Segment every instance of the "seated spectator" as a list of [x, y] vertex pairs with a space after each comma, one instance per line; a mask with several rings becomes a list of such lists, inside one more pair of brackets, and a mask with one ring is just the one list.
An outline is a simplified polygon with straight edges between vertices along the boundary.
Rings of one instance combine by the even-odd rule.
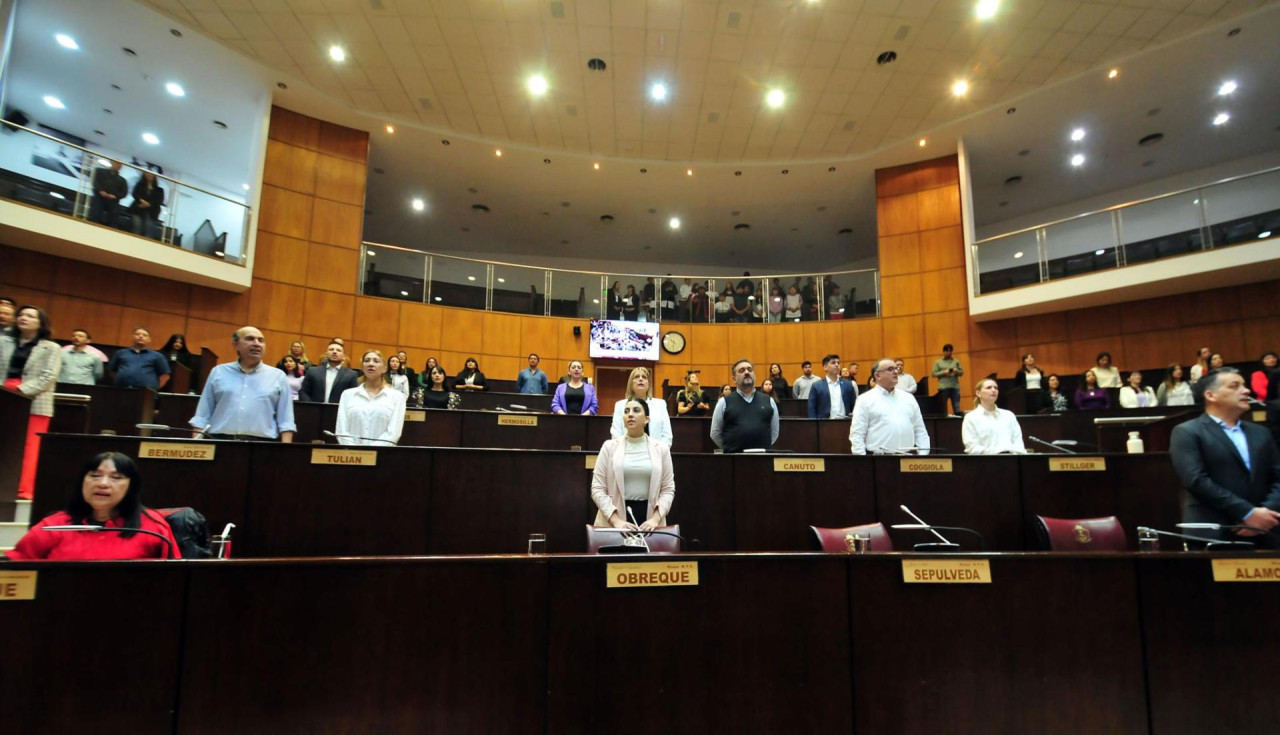
[[1197, 361], [1192, 366], [1190, 370], [1190, 377], [1189, 382], [1194, 386], [1199, 380], [1209, 369], [1208, 365], [1210, 356], [1213, 353], [1209, 347], [1201, 347], [1197, 354]]
[[649, 370], [644, 367], [637, 367], [632, 370], [629, 376], [625, 397], [617, 402], [614, 407], [611, 429], [611, 438], [620, 439], [627, 431], [623, 419], [623, 413], [627, 402], [637, 399], [644, 401], [649, 405], [647, 410], [649, 433], [653, 439], [670, 447], [674, 439], [672, 428], [665, 400], [650, 395], [651, 380]]
[[995, 406], [999, 395], [998, 383], [993, 379], [985, 378], [979, 382], [975, 388], [974, 410], [964, 414], [962, 431], [965, 454], [987, 455], [1011, 453], [1021, 454], [1026, 452], [1019, 423], [1012, 412]]
[[781, 366], [777, 363], [772, 363], [769, 368], [769, 373], [768, 378], [773, 384], [774, 397], [777, 399], [788, 399], [792, 397], [788, 383], [783, 375]]
[[549, 381], [546, 373], [539, 368], [540, 358], [536, 353], [531, 353], [528, 357], [528, 367], [519, 371], [516, 380], [517, 393], [524, 394], [534, 394], [543, 395], [549, 391]]
[[[133, 460], [125, 454], [105, 452], [95, 456], [84, 466], [80, 485], [72, 492], [65, 509], [47, 516], [29, 530], [7, 554], [11, 560], [118, 560], [179, 558], [180, 554], [168, 523], [160, 515], [142, 505], [142, 479]], [[105, 532], [75, 531], [61, 532], [46, 530], [48, 526], [89, 525], [122, 530]]]
[[290, 347], [290, 354], [298, 365], [304, 371], [314, 365], [307, 355], [305, 345], [302, 341], [293, 341]]
[[481, 391], [485, 389], [485, 377], [478, 367], [478, 361], [473, 357], [469, 357], [465, 362], [464, 369], [454, 378], [454, 389], [461, 391]]
[[1103, 388], [1119, 388], [1122, 384], [1118, 369], [1111, 364], [1111, 354], [1105, 351], [1098, 354], [1096, 360], [1096, 366], [1093, 370], [1096, 376], [1098, 387]]
[[302, 384], [305, 370], [298, 362], [292, 353], [286, 355], [278, 361], [276, 367], [285, 373], [286, 381], [289, 388], [291, 400], [297, 401]]
[[1144, 408], [1157, 405], [1157, 398], [1152, 388], [1142, 385], [1142, 374], [1138, 371], [1132, 371], [1129, 375], [1127, 384], [1120, 389], [1119, 401], [1122, 408]]
[[1069, 410], [1070, 402], [1066, 395], [1061, 390], [1061, 380], [1059, 376], [1055, 374], [1050, 374], [1045, 381], [1046, 386], [1043, 396], [1042, 404], [1043, 408], [1041, 410], [1047, 409], [1055, 413], [1057, 413]]
[[722, 399], [726, 397], [733, 392], [734, 388], [734, 384], [725, 384], [722, 388], [720, 393], [717, 399], [717, 402]]
[[[61, 371], [63, 352], [50, 338], [51, 324], [47, 315], [36, 306], [22, 305], [16, 311], [15, 325], [0, 336], [0, 366], [3, 388], [19, 393], [31, 400], [26, 426], [22, 464], [17, 491], [19, 499], [33, 499], [41, 436], [48, 431], [54, 409], [54, 394], [57, 378]], [[21, 436], [19, 427], [8, 427], [16, 435]]]
[[676, 395], [678, 416], [698, 417], [707, 415], [711, 409], [708, 397], [701, 388], [699, 375], [697, 371], [689, 370], [686, 374], [684, 386]]
[[175, 364], [180, 364], [190, 371], [195, 372], [197, 368], [197, 358], [188, 349], [184, 334], [173, 334], [159, 352], [169, 363], [171, 374]]
[[166, 358], [160, 353], [149, 348], [151, 337], [149, 330], [143, 326], [137, 326], [133, 332], [133, 343], [130, 348], [116, 350], [112, 356], [107, 368], [114, 375], [114, 386], [123, 387], [148, 388], [158, 391], [164, 388], [170, 378], [170, 367]]
[[448, 383], [448, 378], [444, 368], [438, 365], [433, 365], [421, 374], [426, 375], [430, 384], [422, 390], [422, 404], [424, 408], [437, 409], [453, 409], [460, 405], [461, 396], [449, 390]]
[[598, 411], [598, 401], [594, 387], [583, 378], [583, 363], [578, 360], [571, 360], [568, 366], [569, 371], [568, 379], [558, 384], [551, 406], [552, 413], [560, 415], [596, 415]]
[[398, 355], [392, 355], [387, 358], [387, 371], [386, 378], [392, 388], [400, 392], [405, 396], [407, 400], [410, 395], [410, 383], [401, 359]]
[[129, 207], [132, 218], [133, 232], [138, 235], [151, 237], [152, 223], [159, 223], [165, 199], [165, 193], [163, 188], [159, 186], [155, 173], [149, 170], [144, 170], [132, 190], [132, 201]]
[[395, 446], [402, 433], [407, 401], [406, 394], [392, 388], [386, 379], [387, 366], [380, 351], [371, 350], [364, 353], [361, 359], [362, 370], [356, 387], [348, 389], [342, 393], [339, 403], [335, 432], [340, 445]]
[[1082, 386], [1077, 389], [1074, 398], [1075, 407], [1080, 410], [1099, 410], [1112, 408], [1110, 397], [1106, 390], [1098, 387], [1098, 379], [1094, 369], [1090, 369], [1084, 374]]
[[129, 193], [128, 183], [119, 173], [123, 164], [119, 161], [111, 160], [109, 167], [97, 167], [92, 178], [92, 184], [94, 191], [94, 206], [97, 210], [94, 219], [102, 224], [117, 227], [117, 214], [120, 200]]
[[[665, 525], [675, 494], [674, 472], [668, 445], [646, 433], [651, 403], [643, 399], [631, 398], [623, 401], [624, 407], [614, 413], [625, 425], [624, 433], [605, 442], [601, 448], [594, 466], [591, 487], [591, 497], [598, 510], [593, 526], [646, 531]], [[638, 523], [627, 520], [629, 515]]]
[[86, 329], [78, 328], [72, 332], [71, 343], [63, 348], [62, 365], [58, 381], [62, 383], [82, 385], [94, 385], [102, 380], [104, 373], [104, 361], [97, 350], [89, 351], [91, 337]]
[[1260, 356], [1261, 368], [1253, 372], [1250, 377], [1250, 386], [1252, 393], [1256, 400], [1263, 401], [1268, 394], [1269, 382], [1269, 377], [1275, 370], [1280, 359], [1276, 352], [1269, 351]]
[[1168, 367], [1166, 378], [1159, 386], [1156, 394], [1158, 404], [1162, 406], [1195, 406], [1194, 394], [1191, 384], [1183, 379], [1183, 369], [1181, 365], [1173, 364]]

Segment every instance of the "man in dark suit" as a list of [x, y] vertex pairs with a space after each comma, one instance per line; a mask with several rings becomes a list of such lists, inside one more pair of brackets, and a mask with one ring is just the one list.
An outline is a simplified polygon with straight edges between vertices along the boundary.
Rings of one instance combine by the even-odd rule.
[[298, 397], [299, 401], [338, 403], [343, 391], [357, 386], [358, 371], [344, 367], [345, 355], [343, 345], [335, 341], [328, 344], [325, 364], [310, 367], [305, 373]]
[[808, 401], [808, 418], [829, 419], [849, 419], [852, 414], [857, 395], [857, 386], [848, 379], [840, 377], [840, 355], [830, 354], [823, 357], [824, 379], [813, 383], [809, 390]]
[[1196, 392], [1203, 397], [1206, 413], [1173, 429], [1169, 455], [1186, 493], [1183, 511], [1183, 522], [1247, 525], [1251, 528], [1217, 532], [1220, 538], [1245, 537], [1261, 548], [1280, 549], [1280, 452], [1267, 430], [1256, 424], [1240, 420], [1250, 408], [1250, 396], [1243, 377], [1233, 368], [1221, 368], [1208, 372], [1196, 385]]

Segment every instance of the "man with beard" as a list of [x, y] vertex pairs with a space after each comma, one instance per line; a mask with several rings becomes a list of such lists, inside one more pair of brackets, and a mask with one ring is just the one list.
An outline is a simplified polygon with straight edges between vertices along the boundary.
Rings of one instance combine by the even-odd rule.
[[780, 426], [777, 404], [771, 397], [755, 391], [754, 364], [744, 358], [735, 362], [731, 371], [737, 388], [717, 402], [713, 413], [710, 431], [711, 439], [726, 453], [736, 453], [751, 449], [767, 450], [777, 441]]

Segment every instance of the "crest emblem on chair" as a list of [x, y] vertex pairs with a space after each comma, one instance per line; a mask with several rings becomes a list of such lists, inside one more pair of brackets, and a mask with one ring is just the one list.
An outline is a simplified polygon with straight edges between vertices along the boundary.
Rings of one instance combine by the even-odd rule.
[[846, 534], [844, 538], [846, 550], [849, 553], [853, 553], [855, 550], [855, 537], [851, 534]]
[[1072, 530], [1075, 540], [1081, 544], [1089, 544], [1092, 540], [1092, 535], [1089, 528], [1081, 524], [1076, 524]]

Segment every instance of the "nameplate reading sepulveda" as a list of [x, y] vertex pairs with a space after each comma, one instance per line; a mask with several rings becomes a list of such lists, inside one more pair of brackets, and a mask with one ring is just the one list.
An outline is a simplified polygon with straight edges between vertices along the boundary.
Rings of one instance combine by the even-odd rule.
[[825, 460], [822, 458], [774, 458], [773, 463], [773, 468], [774, 472], [815, 472], [820, 473], [825, 472]]
[[1228, 558], [1226, 559], [1212, 559], [1212, 566], [1214, 582], [1280, 582], [1280, 559], [1271, 558], [1267, 559]]
[[538, 417], [530, 415], [516, 415], [500, 414], [497, 419], [497, 424], [501, 426], [537, 427], [538, 423]]
[[167, 459], [182, 460], [211, 461], [215, 459], [216, 444], [200, 444], [149, 442], [144, 441], [139, 443], [139, 459]]
[[1049, 469], [1052, 472], [1097, 471], [1106, 471], [1106, 461], [1104, 457], [1067, 456], [1048, 457]]
[[354, 450], [313, 448], [310, 464], [320, 465], [377, 466], [377, 452], [370, 450]]
[[988, 560], [902, 560], [903, 581], [907, 583], [958, 584], [990, 584], [992, 579]]
[[8, 601], [31, 600], [35, 599], [37, 571], [0, 571], [0, 601]]
[[698, 586], [698, 563], [694, 561], [673, 562], [611, 563], [607, 564], [607, 588], [684, 586]]
[[948, 458], [905, 458], [900, 460], [900, 473], [953, 473], [952, 459]]

